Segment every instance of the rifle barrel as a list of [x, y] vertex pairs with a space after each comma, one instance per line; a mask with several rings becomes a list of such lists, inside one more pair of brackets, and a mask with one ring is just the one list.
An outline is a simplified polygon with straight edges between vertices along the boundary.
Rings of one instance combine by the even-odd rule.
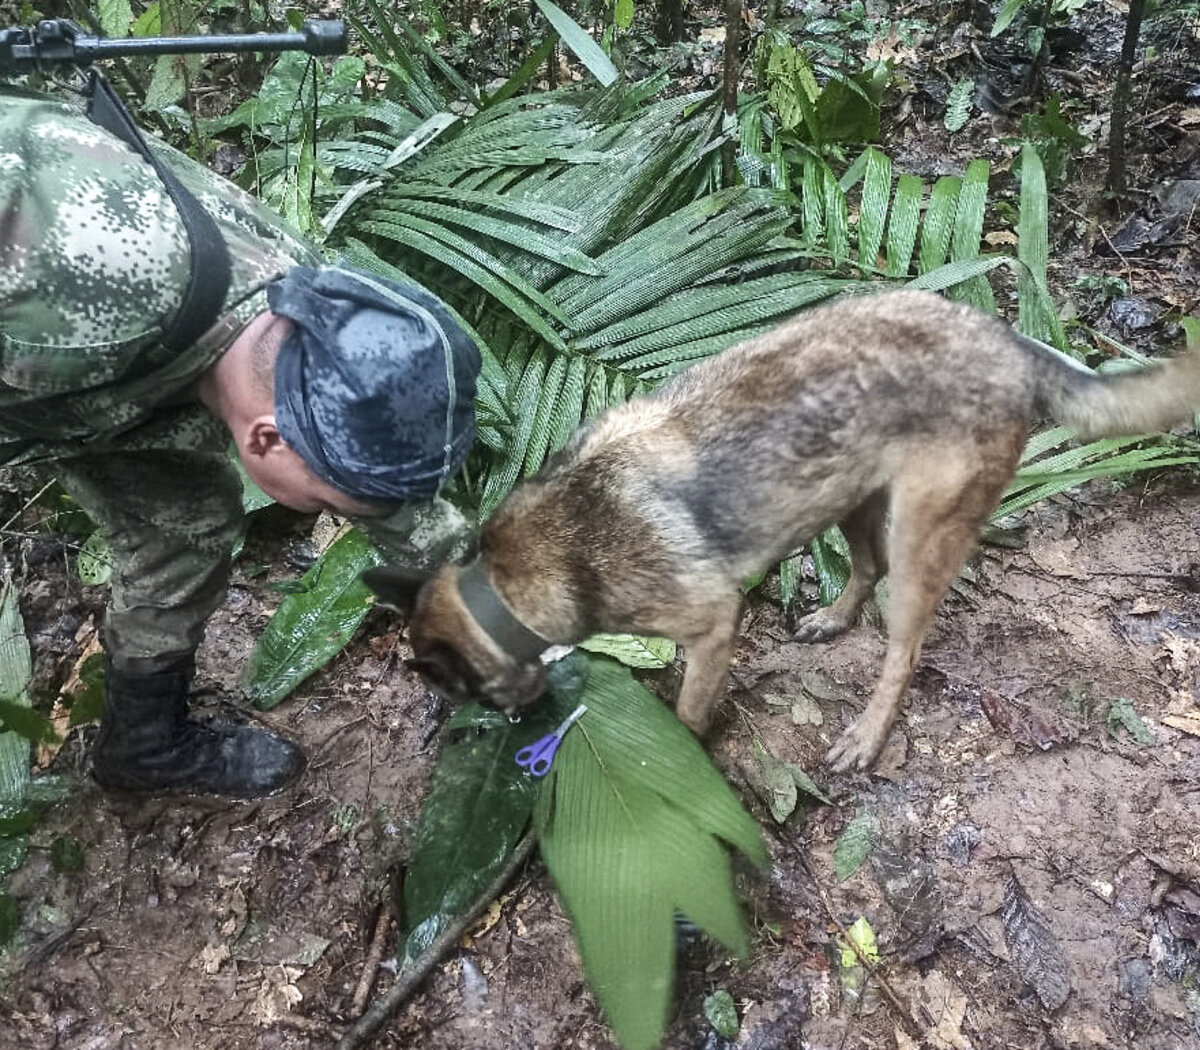
[[271, 52], [290, 50], [303, 50], [313, 54], [335, 54], [344, 52], [346, 41], [344, 23], [331, 20], [315, 20], [306, 23], [302, 33], [219, 34], [191, 37], [103, 38], [87, 36], [75, 38], [75, 58], [84, 62], [108, 57], [187, 53], [216, 53]]

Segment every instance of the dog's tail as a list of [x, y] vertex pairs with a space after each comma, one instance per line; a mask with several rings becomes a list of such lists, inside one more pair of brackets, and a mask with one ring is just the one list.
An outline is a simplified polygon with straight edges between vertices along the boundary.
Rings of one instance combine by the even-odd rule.
[[1034, 356], [1036, 363], [1039, 409], [1055, 420], [1070, 427], [1083, 439], [1155, 433], [1190, 420], [1200, 408], [1200, 350], [1190, 350], [1165, 362], [1122, 373], [1096, 374], [1065, 355], [1032, 340], [1019, 336], [1019, 340]]

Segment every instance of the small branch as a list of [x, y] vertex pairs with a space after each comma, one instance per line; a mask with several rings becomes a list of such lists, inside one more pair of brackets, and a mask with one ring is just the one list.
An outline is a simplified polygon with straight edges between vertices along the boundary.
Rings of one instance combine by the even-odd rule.
[[532, 852], [536, 840], [533, 832], [529, 831], [518, 843], [495, 879], [478, 897], [469, 911], [456, 918], [407, 969], [400, 972], [391, 988], [375, 1002], [337, 1044], [336, 1050], [358, 1050], [366, 1045], [399, 1007], [417, 988], [435, 965], [487, 908]]
[[1127, 175], [1125, 137], [1132, 71], [1146, 0], [1131, 0], [1126, 18], [1125, 31], [1111, 103], [1109, 141], [1109, 164], [1106, 182], [1108, 190], [1119, 197], [1124, 195], [1127, 189]]
[[373, 937], [352, 1002], [352, 1014], [357, 1018], [365, 1012], [378, 969], [383, 957], [392, 922], [392, 913], [390, 905], [385, 902], [381, 906]]
[[[739, 59], [742, 0], [725, 0], [725, 33], [723, 79], [723, 102], [724, 124], [736, 126], [740, 64]], [[721, 179], [723, 187], [730, 187], [736, 184], [736, 159], [738, 144], [737, 139], [730, 137], [721, 146]]]
[[53, 479], [43, 485], [13, 516], [0, 527], [0, 531], [6, 531], [43, 495], [56, 483]]
[[829, 894], [817, 878], [808, 863], [807, 859], [791, 833], [784, 831], [782, 836], [794, 854], [806, 874], [816, 888], [829, 919], [837, 928], [845, 944], [852, 948], [860, 963], [867, 972], [868, 978], [876, 981], [898, 1015], [900, 1022], [910, 1035], [918, 1039], [923, 1039], [925, 1034], [918, 1029], [912, 1014], [905, 1006], [875, 963], [866, 957], [835, 913]]

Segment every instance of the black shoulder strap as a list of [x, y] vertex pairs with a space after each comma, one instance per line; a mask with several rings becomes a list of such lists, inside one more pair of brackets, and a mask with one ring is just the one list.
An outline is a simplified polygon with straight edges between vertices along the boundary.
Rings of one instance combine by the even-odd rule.
[[182, 350], [194, 344], [218, 319], [229, 287], [231, 271], [228, 249], [215, 221], [150, 148], [129, 112], [106, 79], [96, 70], [91, 70], [88, 90], [87, 115], [93, 122], [109, 131], [137, 150], [155, 170], [178, 209], [188, 235], [190, 254], [189, 281], [180, 309], [172, 319], [161, 341], [169, 349]]

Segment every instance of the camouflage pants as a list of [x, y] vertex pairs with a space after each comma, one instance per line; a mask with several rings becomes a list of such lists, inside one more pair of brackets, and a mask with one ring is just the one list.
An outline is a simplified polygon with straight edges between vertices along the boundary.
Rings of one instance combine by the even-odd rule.
[[[206, 621], [224, 600], [234, 545], [244, 527], [241, 480], [225, 452], [157, 449], [62, 459], [55, 465], [60, 482], [94, 521], [106, 530], [113, 557], [110, 604], [103, 630], [104, 645], [115, 666], [132, 674], [151, 674], [169, 668], [192, 655], [202, 639]], [[389, 518], [358, 523], [389, 561], [430, 568], [461, 554], [469, 534], [468, 522], [454, 506], [439, 500], [406, 504]]]

